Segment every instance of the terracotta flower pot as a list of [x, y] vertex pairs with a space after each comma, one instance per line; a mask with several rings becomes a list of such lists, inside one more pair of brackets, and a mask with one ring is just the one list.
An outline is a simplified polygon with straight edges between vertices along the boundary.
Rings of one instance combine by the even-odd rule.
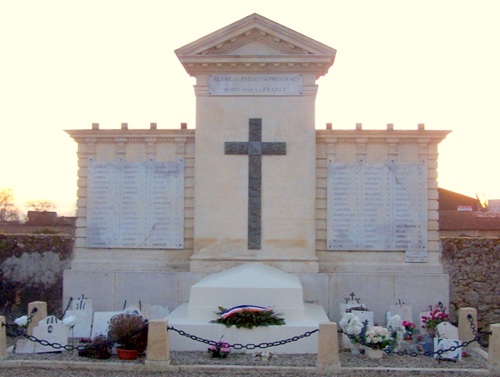
[[118, 357], [121, 360], [133, 360], [137, 359], [138, 355], [138, 350], [128, 350], [121, 348], [116, 348]]

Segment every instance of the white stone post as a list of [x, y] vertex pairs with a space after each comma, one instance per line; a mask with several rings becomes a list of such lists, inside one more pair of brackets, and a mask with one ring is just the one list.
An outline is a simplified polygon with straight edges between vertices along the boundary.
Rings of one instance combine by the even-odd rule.
[[6, 352], [6, 321], [4, 316], [0, 316], [0, 360], [4, 358], [5, 358]]
[[339, 369], [340, 368], [339, 353], [339, 346], [338, 342], [339, 336], [337, 323], [331, 322], [327, 323], [323, 323], [319, 325], [318, 350], [317, 371], [322, 374], [326, 374]]
[[168, 367], [170, 364], [170, 354], [168, 332], [168, 320], [150, 320], [148, 328], [148, 341], [146, 355], [147, 355], [146, 364], [150, 369], [157, 369], [163, 367]]
[[488, 355], [488, 368], [492, 375], [500, 375], [500, 324], [491, 324], [490, 327], [491, 335], [489, 336]]
[[[472, 323], [476, 331], [477, 329], [477, 310], [474, 308], [467, 307], [465, 308], [458, 308], [458, 325], [459, 341], [464, 342], [469, 341], [475, 338], [475, 335], [471, 327], [471, 323], [468, 317], [469, 313], [472, 317]], [[473, 342], [467, 347], [476, 348], [480, 347], [478, 342]]]
[[28, 304], [28, 314], [27, 312], [28, 317], [30, 316], [32, 312], [35, 308], [37, 309], [33, 316], [31, 321], [28, 326], [27, 330], [27, 334], [31, 336], [32, 334], [33, 336], [33, 328], [37, 326], [38, 326], [39, 321], [47, 317], [47, 302], [36, 301]]

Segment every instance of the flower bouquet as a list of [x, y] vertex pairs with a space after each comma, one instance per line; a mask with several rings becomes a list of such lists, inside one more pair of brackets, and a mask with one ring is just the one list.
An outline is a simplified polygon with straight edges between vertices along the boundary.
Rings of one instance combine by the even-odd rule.
[[400, 347], [404, 338], [406, 331], [404, 325], [403, 327], [403, 322], [400, 315], [395, 315], [389, 319], [387, 327], [391, 337], [391, 341], [390, 343], [391, 349], [396, 350]]
[[375, 326], [368, 328], [364, 336], [364, 343], [370, 348], [382, 350], [386, 349], [393, 341], [393, 339], [389, 330], [389, 329], [379, 326]]
[[434, 337], [436, 332], [436, 326], [442, 322], [445, 322], [449, 320], [449, 315], [446, 311], [446, 308], [440, 303], [433, 308], [431, 305], [430, 310], [431, 308], [429, 315], [424, 315], [420, 318], [422, 318], [422, 323], [423, 323], [422, 327], [426, 329], [427, 333], [432, 337]]
[[405, 329], [404, 339], [407, 340], [411, 340], [413, 336], [413, 335], [416, 331], [416, 326], [414, 322], [410, 321], [402, 321], [402, 325]]
[[352, 313], [348, 313], [344, 313], [339, 325], [343, 332], [348, 336], [352, 343], [359, 343], [361, 339], [360, 335], [362, 331], [364, 326], [359, 317]]
[[227, 343], [223, 342], [220, 340], [216, 343], [211, 345], [208, 349], [208, 353], [214, 358], [225, 358], [230, 352], [230, 345]]

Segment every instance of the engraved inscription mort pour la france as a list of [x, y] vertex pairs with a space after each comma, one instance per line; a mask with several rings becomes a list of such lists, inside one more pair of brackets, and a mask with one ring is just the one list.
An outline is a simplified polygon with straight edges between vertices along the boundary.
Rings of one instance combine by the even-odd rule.
[[208, 81], [208, 91], [210, 95], [229, 96], [298, 96], [303, 94], [303, 76], [300, 74], [210, 74]]

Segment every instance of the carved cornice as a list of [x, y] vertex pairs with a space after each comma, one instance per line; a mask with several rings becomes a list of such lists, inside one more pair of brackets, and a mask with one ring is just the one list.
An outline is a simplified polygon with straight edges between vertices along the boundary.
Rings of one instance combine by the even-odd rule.
[[357, 143], [361, 142], [372, 143], [385, 143], [389, 144], [406, 143], [412, 143], [419, 144], [425, 141], [425, 143], [439, 143], [452, 131], [444, 130], [363, 130], [316, 130], [316, 137], [317, 143]]
[[145, 129], [128, 130], [116, 129], [108, 130], [104, 129], [90, 130], [65, 130], [77, 143], [140, 143], [163, 142], [176, 142], [180, 138], [184, 138], [187, 143], [194, 142], [195, 136], [195, 129], [167, 129], [163, 130], [153, 129], [155, 130]]
[[327, 73], [335, 58], [336, 50], [270, 20], [257, 14], [253, 14], [176, 50], [175, 53], [188, 73], [192, 76], [214, 72], [242, 72], [253, 73], [302, 72], [314, 73], [317, 78]]

